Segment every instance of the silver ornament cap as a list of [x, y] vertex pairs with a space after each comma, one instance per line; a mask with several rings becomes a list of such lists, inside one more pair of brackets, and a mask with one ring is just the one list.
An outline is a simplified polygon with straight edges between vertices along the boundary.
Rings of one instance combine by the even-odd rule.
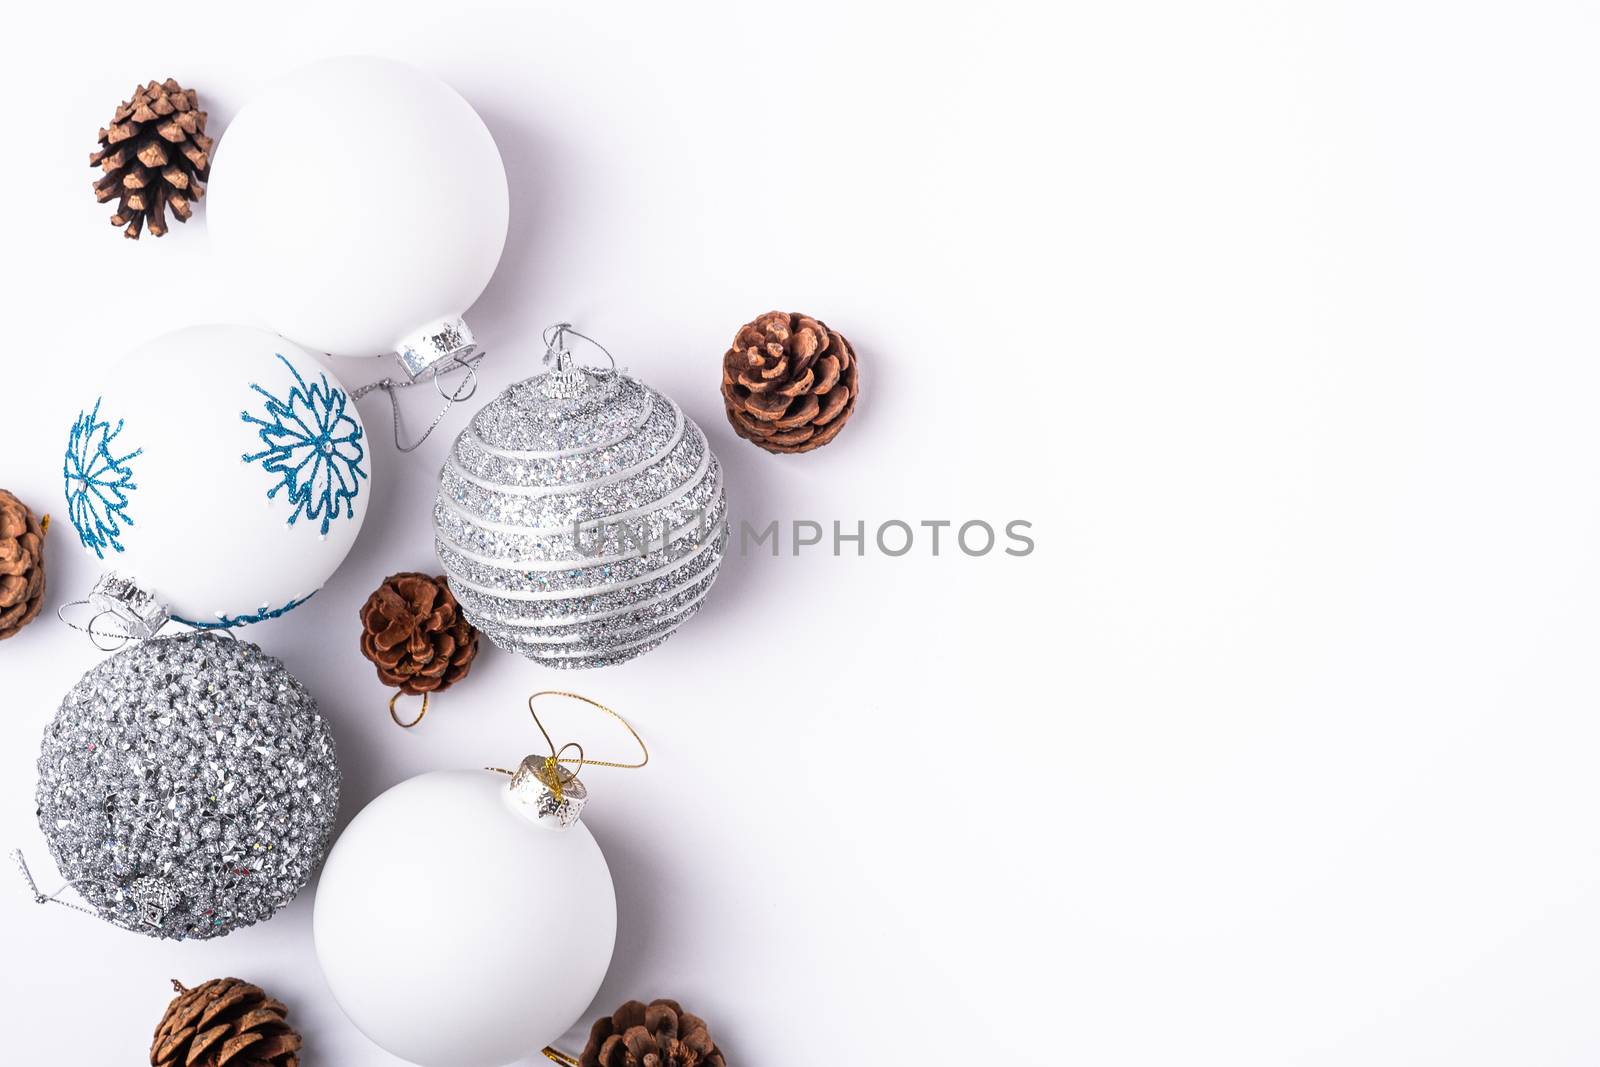
[[146, 640], [154, 637], [169, 619], [169, 614], [163, 605], [158, 602], [154, 594], [141, 588], [135, 580], [118, 576], [115, 572], [106, 572], [97, 580], [88, 597], [89, 605], [98, 614], [109, 615], [120, 623], [126, 636], [133, 640]]
[[512, 777], [508, 790], [509, 798], [520, 814], [541, 827], [556, 830], [566, 830], [576, 823], [587, 800], [587, 789], [575, 774], [551, 758], [530, 755], [524, 759]]
[[396, 349], [397, 358], [411, 380], [415, 380], [427, 371], [446, 360], [457, 359], [465, 360], [477, 350], [474, 334], [460, 316], [449, 316], [424, 325], [400, 342]]

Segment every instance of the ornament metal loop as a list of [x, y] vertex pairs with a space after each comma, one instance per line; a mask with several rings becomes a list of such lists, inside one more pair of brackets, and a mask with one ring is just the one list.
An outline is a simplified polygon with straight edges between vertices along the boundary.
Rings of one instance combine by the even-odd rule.
[[571, 351], [562, 344], [564, 337], [569, 334], [586, 341], [601, 351], [607, 358], [610, 364], [609, 370], [592, 372], [609, 375], [618, 373], [617, 361], [605, 346], [591, 337], [573, 328], [572, 324], [563, 322], [547, 327], [542, 334], [546, 349], [544, 362], [559, 371], [567, 371], [572, 365]]
[[[570, 748], [575, 749], [577, 753], [576, 764], [570, 769], [574, 778], [580, 774], [586, 761], [583, 746], [578, 741], [568, 741], [551, 756], [547, 758], [547, 767], [557, 766], [563, 762], [563, 754]], [[559, 778], [554, 785], [559, 796], [561, 789]]]
[[[437, 392], [449, 405], [471, 399], [475, 395], [478, 385], [478, 377], [473, 364], [486, 353], [482, 353], [470, 359], [457, 354], [452, 360], [456, 367], [444, 369], [432, 376]], [[466, 377], [461, 386], [449, 393], [445, 392], [440, 379], [447, 374], [452, 373], [457, 369], [464, 370]]]
[[[95, 647], [104, 652], [114, 652], [120, 649], [132, 639], [126, 632], [97, 629], [95, 624], [111, 612], [101, 611], [94, 614], [86, 624], [81, 625], [68, 619], [65, 614], [68, 609], [90, 605], [89, 599], [79, 599], [58, 605], [56, 615], [59, 621], [72, 628], [88, 635]], [[102, 637], [112, 643], [102, 644]]]

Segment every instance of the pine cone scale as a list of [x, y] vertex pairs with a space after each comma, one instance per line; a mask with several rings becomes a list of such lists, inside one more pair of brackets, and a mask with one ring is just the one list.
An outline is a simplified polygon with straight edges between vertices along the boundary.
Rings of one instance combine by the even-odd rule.
[[228, 989], [223, 995], [212, 1000], [201, 1015], [198, 1025], [204, 1027], [219, 1015], [227, 1011], [242, 1001], [249, 995], [248, 988], [242, 985], [235, 985]]
[[815, 395], [806, 395], [797, 406], [791, 407], [784, 417], [773, 420], [773, 424], [776, 428], [784, 430], [791, 430], [812, 422], [820, 411], [820, 404]]
[[812, 421], [819, 425], [824, 425], [833, 421], [846, 406], [850, 398], [846, 391], [830, 391], [826, 397], [826, 401], [821, 410]]
[[151, 1060], [152, 1064], [166, 1064], [175, 1060], [176, 1052], [185, 1046], [186, 1042], [195, 1034], [195, 1029], [190, 1026], [182, 1029], [169, 1037], [165, 1044], [161, 1045], [158, 1050], [152, 1052]]
[[[813, 369], [807, 368], [802, 377], [797, 379], [789, 385], [778, 391], [781, 395], [790, 398], [804, 394], [812, 390], [815, 383], [815, 377]], [[819, 389], [818, 392], [825, 391]]]
[[209, 1050], [212, 1046], [222, 1041], [230, 1031], [230, 1025], [224, 1023], [201, 1030], [193, 1036], [189, 1043], [189, 1048], [184, 1062], [192, 1064]]
[[265, 1035], [258, 1031], [251, 1031], [237, 1034], [226, 1041], [222, 1046], [217, 1056], [218, 1067], [224, 1067], [246, 1048], [266, 1040]]

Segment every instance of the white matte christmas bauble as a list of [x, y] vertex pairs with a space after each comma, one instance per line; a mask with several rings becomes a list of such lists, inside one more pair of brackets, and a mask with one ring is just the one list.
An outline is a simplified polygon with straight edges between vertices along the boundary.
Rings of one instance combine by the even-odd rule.
[[339, 355], [376, 355], [395, 351], [416, 335], [457, 319], [478, 299], [499, 261], [509, 222], [508, 190], [503, 164], [490, 133], [468, 103], [438, 77], [403, 63], [374, 57], [341, 57], [317, 62], [295, 71], [249, 101], [226, 130], [217, 146], [206, 197], [208, 230], [232, 279], [266, 325], [309, 348]]
[[63, 469], [68, 514], [86, 551], [154, 596], [177, 619], [198, 626], [236, 625], [281, 615], [314, 594], [340, 565], [362, 527], [370, 492], [370, 457], [360, 416], [342, 385], [315, 356], [277, 336], [248, 326], [211, 325], [186, 328], [155, 339], [117, 361], [99, 387], [84, 391], [80, 414], [69, 430]]
[[616, 931], [615, 892], [604, 856], [581, 820], [565, 830], [548, 829], [513, 797], [505, 777], [480, 769], [430, 772], [395, 785], [361, 810], [334, 846], [319, 880], [313, 921], [316, 952], [331, 992], [353, 1023], [374, 1042], [397, 1056], [425, 1067], [500, 1067], [536, 1054], [573, 1025], [592, 1001], [609, 967]]

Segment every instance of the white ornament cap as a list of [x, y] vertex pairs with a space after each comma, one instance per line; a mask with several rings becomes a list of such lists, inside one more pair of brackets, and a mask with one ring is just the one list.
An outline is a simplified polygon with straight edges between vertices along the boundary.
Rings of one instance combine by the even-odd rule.
[[526, 818], [538, 825], [552, 830], [566, 830], [577, 822], [587, 799], [587, 789], [575, 774], [551, 757], [529, 756], [524, 759], [512, 777], [508, 790], [508, 795], [515, 809]]
[[474, 335], [460, 316], [449, 316], [425, 325], [401, 341], [396, 348], [397, 357], [410, 379], [415, 380], [425, 372], [446, 360], [455, 359], [467, 360], [477, 349]]

